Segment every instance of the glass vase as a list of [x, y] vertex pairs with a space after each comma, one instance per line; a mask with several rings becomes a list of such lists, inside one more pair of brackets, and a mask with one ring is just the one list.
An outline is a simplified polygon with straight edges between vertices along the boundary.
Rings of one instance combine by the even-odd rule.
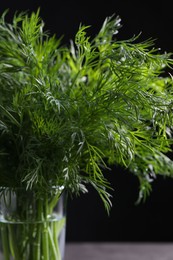
[[64, 260], [65, 242], [66, 217], [65, 210], [65, 196], [62, 187], [53, 187], [48, 191], [40, 192], [36, 190], [28, 190], [21, 188], [13, 188], [1, 187], [0, 190], [0, 259], [3, 260]]

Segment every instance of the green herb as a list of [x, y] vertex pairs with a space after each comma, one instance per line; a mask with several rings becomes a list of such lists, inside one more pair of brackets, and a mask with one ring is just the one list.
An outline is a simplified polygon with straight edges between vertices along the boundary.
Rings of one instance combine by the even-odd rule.
[[150, 39], [139, 43], [139, 36], [128, 40], [117, 40], [115, 36], [120, 28], [120, 18], [113, 16], [106, 18], [99, 32], [94, 38], [87, 35], [88, 26], [81, 25], [73, 40], [65, 47], [60, 40], [44, 31], [44, 24], [37, 11], [36, 13], [17, 13], [10, 24], [6, 20], [6, 12], [0, 17], [0, 186], [23, 187], [27, 189], [36, 189], [41, 192], [57, 185], [62, 186], [72, 194], [79, 194], [87, 191], [87, 184], [92, 185], [98, 192], [108, 212], [111, 205], [109, 190], [111, 186], [104, 174], [104, 169], [113, 164], [120, 165], [129, 169], [139, 179], [140, 199], [145, 199], [151, 190], [151, 182], [157, 174], [168, 176], [172, 176], [173, 170], [173, 163], [167, 153], [171, 151], [172, 137], [172, 106], [173, 96], [172, 79], [168, 72], [172, 70], [173, 61], [170, 54], [161, 54], [154, 46], [154, 41]]

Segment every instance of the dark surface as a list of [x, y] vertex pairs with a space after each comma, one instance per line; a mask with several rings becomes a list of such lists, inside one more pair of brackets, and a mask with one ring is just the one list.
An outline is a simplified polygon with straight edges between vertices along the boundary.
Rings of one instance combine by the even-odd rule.
[[84, 243], [82, 244], [67, 244], [66, 249], [66, 251], [65, 260], [121, 260], [172, 260], [173, 258], [173, 244], [132, 244], [126, 243], [128, 244], [114, 243]]

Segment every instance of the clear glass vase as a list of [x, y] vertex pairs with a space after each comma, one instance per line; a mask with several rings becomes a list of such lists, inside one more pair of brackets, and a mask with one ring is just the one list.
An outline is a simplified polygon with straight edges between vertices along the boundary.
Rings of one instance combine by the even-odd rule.
[[36, 190], [28, 190], [21, 188], [14, 188], [0, 187], [0, 260], [64, 260], [66, 220], [65, 203], [65, 196], [62, 187], [54, 187], [47, 191], [41, 193]]

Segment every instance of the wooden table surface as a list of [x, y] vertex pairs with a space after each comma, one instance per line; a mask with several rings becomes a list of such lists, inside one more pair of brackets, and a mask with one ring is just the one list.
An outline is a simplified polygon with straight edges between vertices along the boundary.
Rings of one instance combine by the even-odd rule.
[[173, 243], [66, 243], [65, 260], [173, 260]]

